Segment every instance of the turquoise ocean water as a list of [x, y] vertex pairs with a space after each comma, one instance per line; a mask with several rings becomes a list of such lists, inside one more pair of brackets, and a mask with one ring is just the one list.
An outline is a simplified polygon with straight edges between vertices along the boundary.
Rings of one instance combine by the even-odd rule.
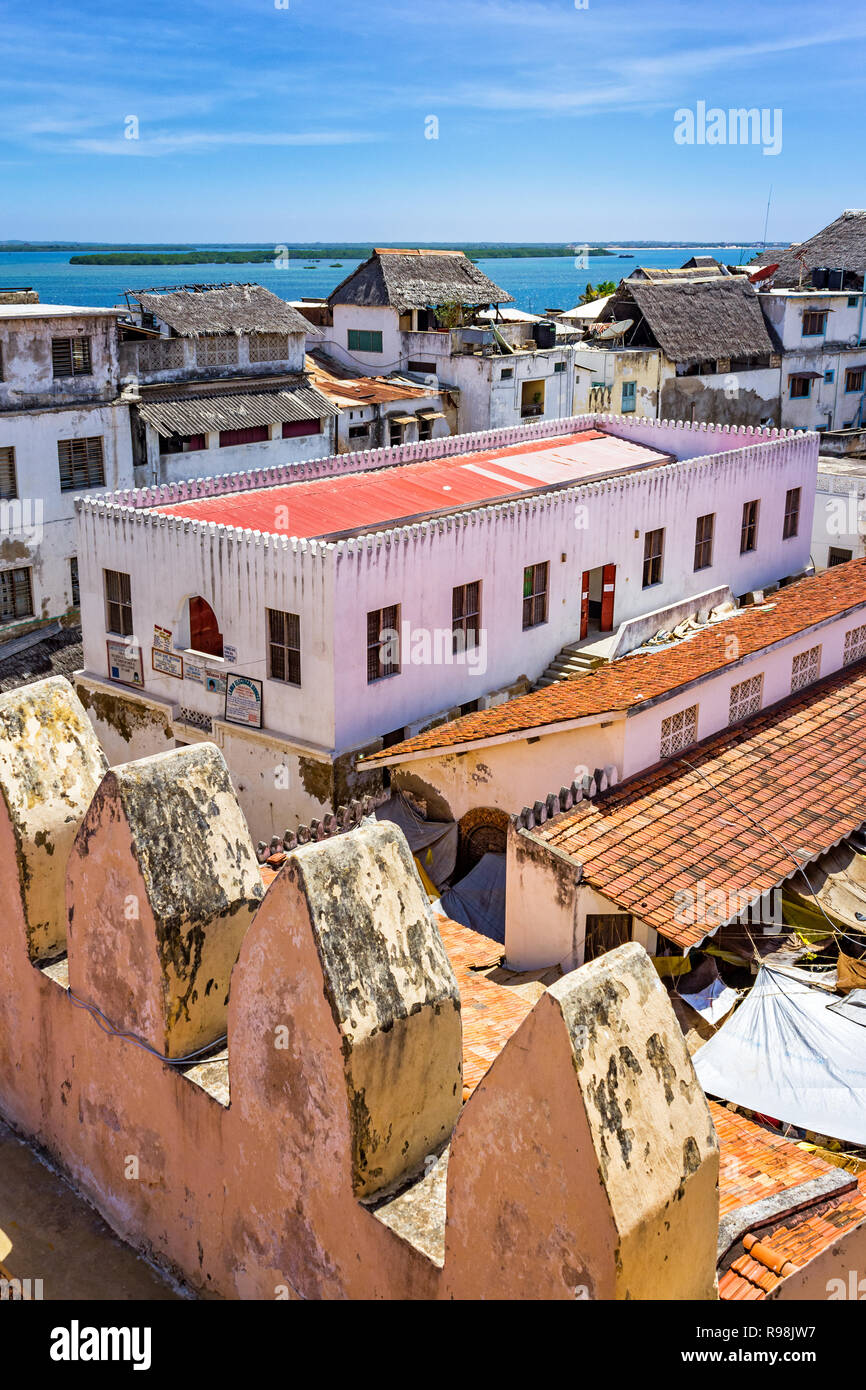
[[[122, 300], [123, 290], [191, 283], [246, 281], [258, 282], [286, 299], [326, 296], [359, 262], [342, 260], [339, 267], [332, 266], [333, 257], [313, 262], [291, 261], [288, 268], [277, 268], [270, 262], [251, 264], [203, 264], [184, 266], [70, 266], [70, 252], [27, 252], [0, 252], [0, 287], [31, 286], [39, 291], [41, 302], [108, 307]], [[639, 264], [667, 267], [679, 266], [693, 254], [710, 254], [730, 264], [746, 263], [755, 253], [754, 248], [726, 247], [639, 249], [604, 257], [590, 258], [588, 270], [575, 264], [575, 258], [525, 258], [481, 260], [479, 266], [492, 280], [513, 295], [517, 307], [536, 314], [552, 308], [567, 309], [577, 304], [588, 282], [618, 281]]]

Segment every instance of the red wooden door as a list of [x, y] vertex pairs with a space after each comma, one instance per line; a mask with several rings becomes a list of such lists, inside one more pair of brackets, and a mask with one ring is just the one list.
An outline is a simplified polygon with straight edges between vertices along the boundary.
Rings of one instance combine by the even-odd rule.
[[608, 564], [603, 567], [602, 576], [602, 594], [601, 607], [600, 630], [604, 632], [613, 631], [613, 623], [616, 565]]
[[589, 605], [590, 571], [584, 571], [582, 576], [581, 589], [580, 622], [580, 638], [583, 639], [588, 635], [589, 613]]

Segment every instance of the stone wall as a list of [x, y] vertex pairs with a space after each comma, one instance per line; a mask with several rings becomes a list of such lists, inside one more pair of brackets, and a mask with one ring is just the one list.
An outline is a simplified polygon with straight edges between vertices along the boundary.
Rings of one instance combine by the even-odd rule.
[[[632, 943], [565, 977], [541, 998], [463, 1106], [460, 998], [456, 981], [405, 839], [395, 826], [367, 821], [291, 852], [263, 899], [253, 848], [218, 749], [203, 743], [107, 771], [76, 694], [61, 677], [0, 696], [0, 867], [6, 900], [0, 932], [0, 1111], [22, 1132], [44, 1146], [119, 1233], [200, 1290], [225, 1298], [714, 1298], [718, 1151], [709, 1111], [663, 987], [642, 948]], [[44, 908], [35, 906], [31, 888], [36, 851]]]

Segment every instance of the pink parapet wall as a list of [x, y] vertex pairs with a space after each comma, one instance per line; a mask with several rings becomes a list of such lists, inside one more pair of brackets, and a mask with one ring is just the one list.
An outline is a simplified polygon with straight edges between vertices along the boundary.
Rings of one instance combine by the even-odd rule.
[[[219, 749], [198, 745], [106, 771], [83, 708], [67, 682], [56, 677], [0, 697], [0, 866], [7, 907], [0, 930], [0, 1110], [18, 1129], [46, 1147], [120, 1234], [203, 1291], [226, 1298], [714, 1298], [718, 1152], [710, 1115], [664, 989], [643, 949], [632, 943], [567, 976], [546, 992], [462, 1106], [460, 999], [455, 978], [404, 837], [395, 826], [369, 822], [293, 852], [260, 903], [255, 854]], [[68, 894], [68, 924], [40, 939], [28, 886], [35, 853], [52, 902]], [[171, 1065], [201, 1047], [211, 1047], [206, 1061]]]

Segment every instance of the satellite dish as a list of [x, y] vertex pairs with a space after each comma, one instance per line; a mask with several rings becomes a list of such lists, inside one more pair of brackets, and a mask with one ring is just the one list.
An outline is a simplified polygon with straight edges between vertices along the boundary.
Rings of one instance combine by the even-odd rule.
[[625, 319], [608, 324], [602, 327], [598, 333], [598, 338], [605, 340], [614, 339], [623, 336], [632, 326], [635, 320], [631, 319]]

